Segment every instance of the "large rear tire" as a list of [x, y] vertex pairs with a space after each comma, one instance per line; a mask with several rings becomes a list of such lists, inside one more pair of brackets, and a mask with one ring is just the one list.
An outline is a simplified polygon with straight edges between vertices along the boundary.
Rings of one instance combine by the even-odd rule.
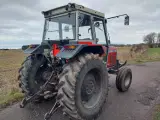
[[[19, 86], [22, 90], [22, 91], [25, 95], [25, 97], [29, 97], [36, 93], [45, 82], [46, 81], [42, 81], [44, 80], [40, 78], [41, 76], [42, 69], [44, 69], [43, 67], [45, 62], [45, 58], [44, 60], [43, 56], [39, 57], [36, 57], [32, 55], [31, 55], [26, 58], [26, 59], [22, 64], [21, 68], [19, 70], [19, 77], [18, 75], [19, 82]], [[36, 102], [40, 102], [43, 98], [43, 97], [38, 96], [32, 101]]]
[[107, 98], [108, 92], [108, 73], [106, 68], [102, 61], [102, 60], [98, 55], [90, 54], [86, 54], [88, 55], [83, 55], [78, 57], [77, 60], [75, 60], [69, 63], [64, 66], [63, 71], [60, 75], [59, 78], [60, 79], [58, 87], [58, 94], [57, 98], [60, 102], [61, 106], [62, 104], [64, 114], [66, 114], [75, 119], [83, 119], [92, 120], [97, 118], [100, 114], [105, 106], [104, 104], [105, 104]]

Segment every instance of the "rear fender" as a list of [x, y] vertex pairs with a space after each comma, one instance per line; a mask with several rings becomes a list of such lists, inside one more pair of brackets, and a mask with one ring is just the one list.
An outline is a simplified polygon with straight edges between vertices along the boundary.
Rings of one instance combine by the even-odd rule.
[[26, 46], [22, 46], [22, 49], [25, 54], [41, 54], [45, 51], [44, 50], [42, 45], [24, 45]]
[[[72, 45], [77, 47], [74, 49], [66, 49], [66, 47], [64, 46], [56, 56], [60, 58], [70, 59], [76, 56], [87, 53], [100, 54], [101, 55], [105, 53], [105, 52], [101, 45], [85, 45], [81, 44], [83, 45], [77, 44]], [[70, 46], [71, 45], [66, 45], [66, 46]]]

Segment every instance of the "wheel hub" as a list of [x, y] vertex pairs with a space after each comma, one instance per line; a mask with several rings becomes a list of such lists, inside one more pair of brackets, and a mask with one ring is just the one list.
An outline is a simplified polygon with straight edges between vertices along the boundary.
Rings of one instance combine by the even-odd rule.
[[97, 102], [98, 100], [99, 102], [99, 97], [101, 94], [101, 77], [97, 70], [95, 69], [94, 69], [90, 71], [86, 74], [84, 79], [83, 82], [81, 89], [81, 99], [82, 103], [85, 108], [92, 108]]
[[96, 85], [95, 80], [95, 79], [93, 75], [90, 74], [86, 75], [85, 79], [86, 78], [83, 83], [82, 91], [82, 95], [83, 101], [87, 102], [93, 95], [95, 91], [95, 85], [96, 87], [95, 83]]
[[96, 81], [92, 80], [89, 80], [87, 84], [86, 83], [85, 88], [86, 94], [91, 95], [94, 93], [95, 87], [95, 83], [94, 82]]
[[44, 71], [42, 74], [42, 78], [44, 81], [48, 80], [49, 76], [50, 78], [51, 72], [49, 71]]
[[[44, 84], [49, 78], [51, 74], [51, 69], [48, 67], [44, 65], [42, 67], [41, 65], [37, 71], [34, 83], [35, 83], [34, 91], [36, 91], [34, 93], [38, 92], [41, 86], [45, 85]], [[53, 88], [49, 87], [52, 85], [47, 85], [46, 90], [43, 91], [50, 91], [54, 88], [52, 87]]]
[[125, 87], [127, 87], [130, 83], [130, 76], [126, 78], [125, 81]]

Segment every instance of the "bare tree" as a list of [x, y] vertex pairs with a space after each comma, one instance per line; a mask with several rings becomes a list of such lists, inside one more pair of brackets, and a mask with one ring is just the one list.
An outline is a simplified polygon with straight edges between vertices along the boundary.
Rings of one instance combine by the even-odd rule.
[[148, 44], [149, 47], [153, 47], [153, 46], [155, 42], [156, 33], [155, 32], [151, 32], [153, 33], [150, 33], [144, 36], [143, 41]]
[[159, 48], [160, 46], [160, 33], [158, 33], [157, 38], [157, 42]]

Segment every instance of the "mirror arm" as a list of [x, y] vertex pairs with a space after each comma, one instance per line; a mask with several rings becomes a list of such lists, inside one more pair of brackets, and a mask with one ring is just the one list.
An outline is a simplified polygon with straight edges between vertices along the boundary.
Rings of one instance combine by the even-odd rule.
[[115, 16], [107, 18], [105, 19], [109, 19], [118, 18], [122, 16], [128, 16], [128, 14], [123, 14], [121, 15]]

